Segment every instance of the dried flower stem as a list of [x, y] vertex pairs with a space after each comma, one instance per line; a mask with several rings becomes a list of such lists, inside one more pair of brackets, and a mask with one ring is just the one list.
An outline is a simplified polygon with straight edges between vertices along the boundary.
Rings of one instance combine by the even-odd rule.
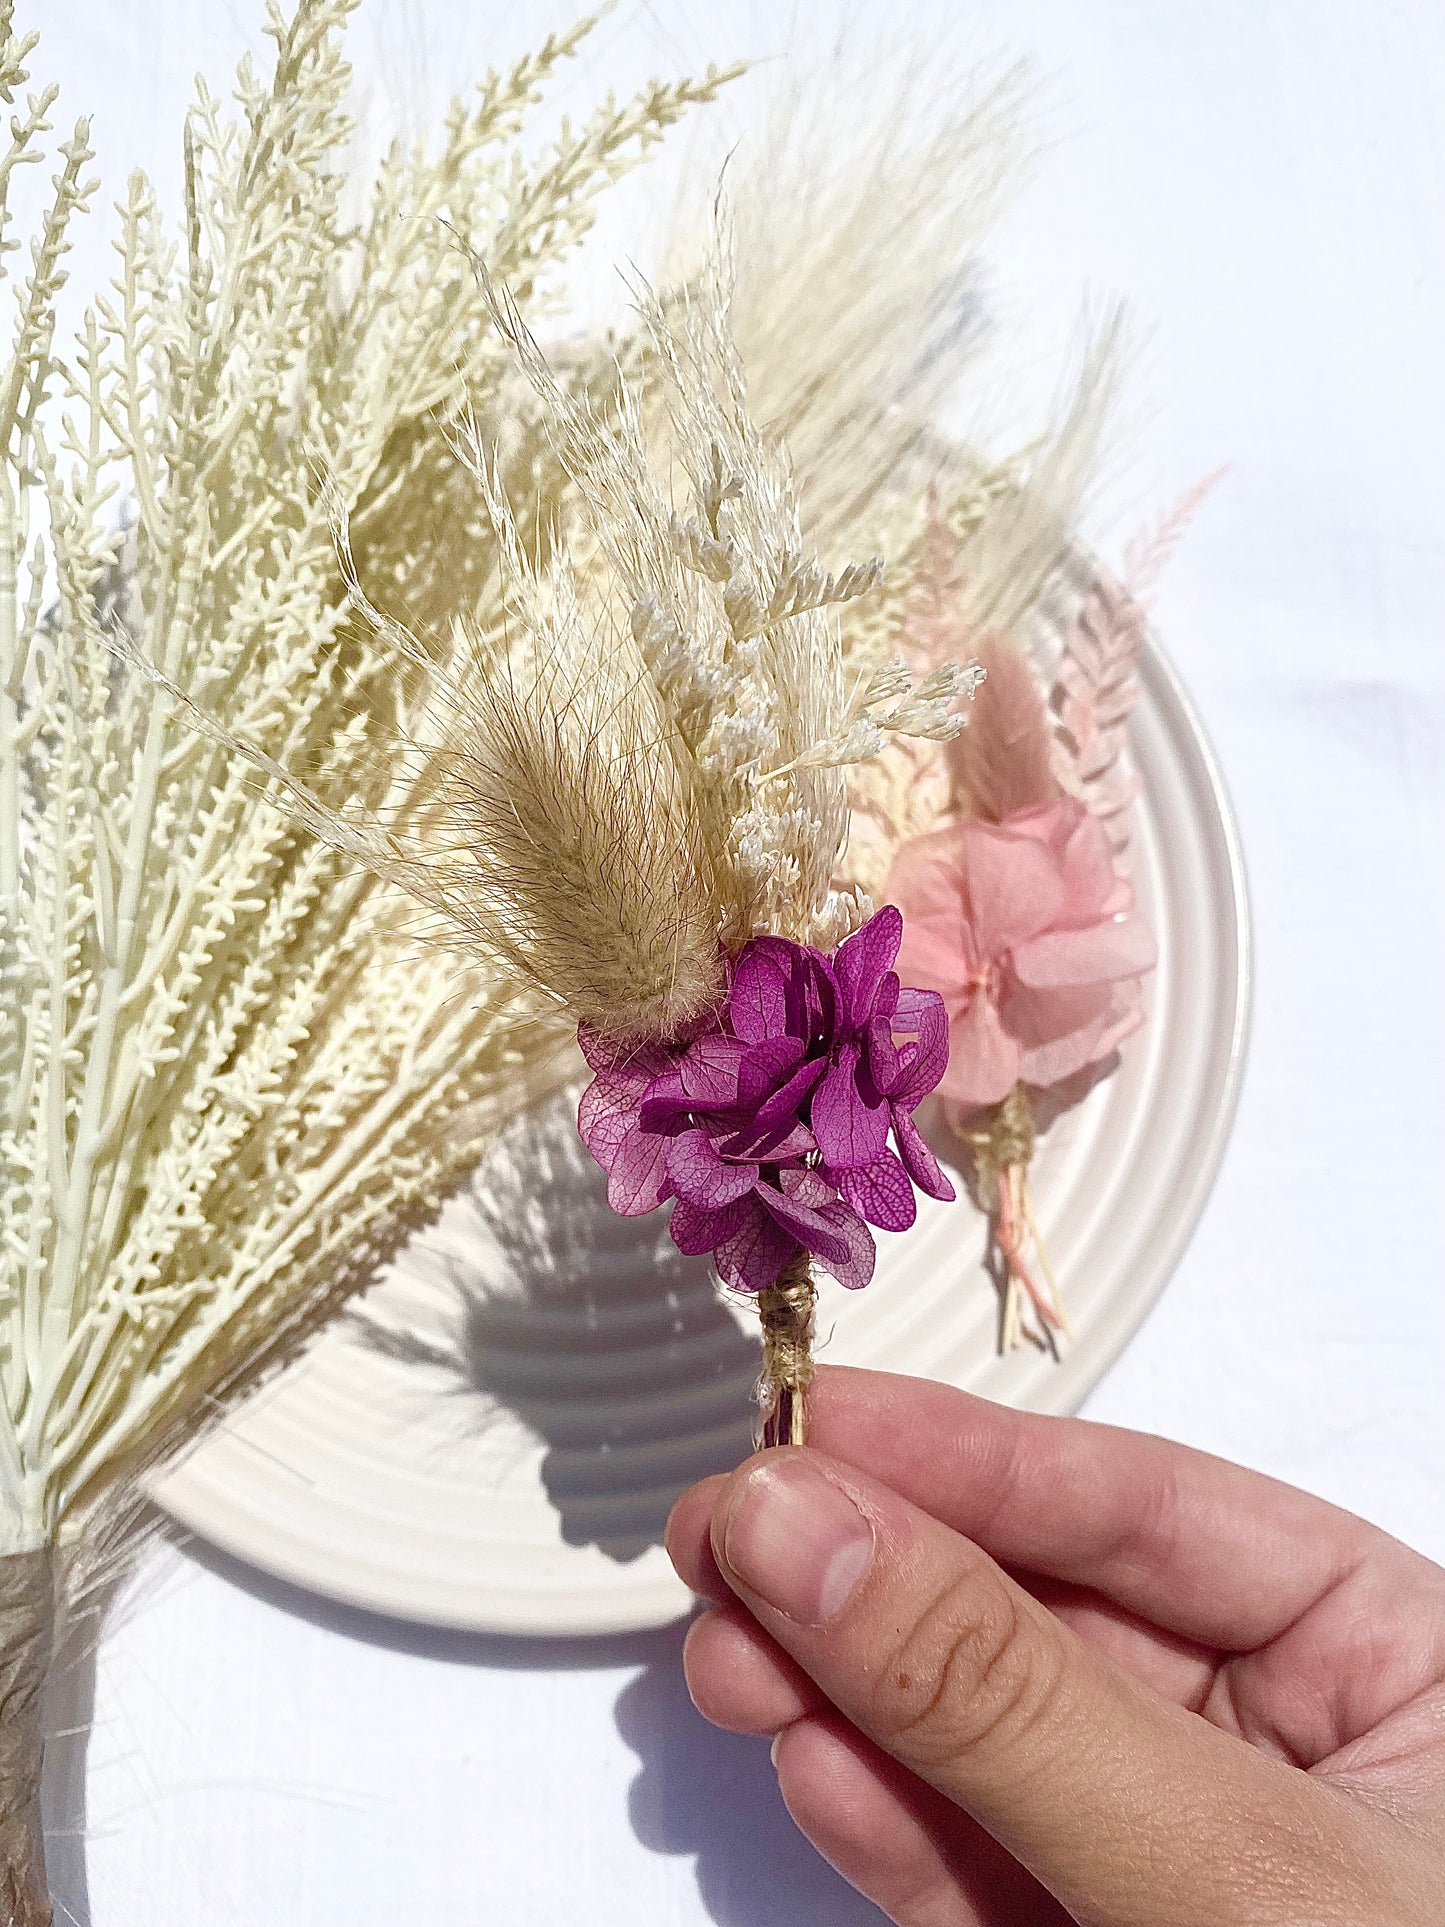
[[758, 1311], [763, 1334], [764, 1360], [758, 1391], [760, 1410], [758, 1445], [763, 1448], [806, 1443], [806, 1400], [814, 1374], [812, 1351], [816, 1295], [807, 1255], [803, 1254], [781, 1274], [776, 1284], [758, 1294]]

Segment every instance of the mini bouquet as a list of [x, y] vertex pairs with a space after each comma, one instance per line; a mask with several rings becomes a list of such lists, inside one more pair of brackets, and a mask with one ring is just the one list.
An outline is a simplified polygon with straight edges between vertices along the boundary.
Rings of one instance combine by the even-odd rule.
[[[1047, 680], [1018, 636], [995, 631], [971, 639], [982, 685], [967, 734], [923, 769], [913, 756], [910, 833], [894, 842], [883, 890], [906, 916], [900, 968], [941, 997], [948, 1017], [949, 1059], [938, 1086], [945, 1119], [971, 1153], [977, 1194], [988, 1217], [1001, 1280], [1000, 1343], [1006, 1350], [1021, 1341], [1025, 1300], [1036, 1319], [1035, 1339], [1053, 1346], [1073, 1333], [1033, 1209], [1029, 1184], [1040, 1101], [1057, 1110], [1115, 1062], [1119, 1047], [1145, 1020], [1144, 983], [1157, 958], [1153, 936], [1137, 909], [1129, 876], [1130, 809], [1138, 785], [1127, 763], [1128, 724], [1137, 700], [1147, 592], [1212, 477], [1129, 553], [1126, 587], [1099, 573], [1070, 623]], [[933, 504], [916, 580], [901, 623], [906, 655], [923, 674], [942, 651], [969, 643], [957, 548]]]

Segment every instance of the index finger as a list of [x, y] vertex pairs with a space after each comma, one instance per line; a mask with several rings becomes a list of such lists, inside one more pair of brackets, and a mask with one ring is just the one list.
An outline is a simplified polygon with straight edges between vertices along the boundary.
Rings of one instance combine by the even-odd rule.
[[1278, 1481], [1164, 1439], [1095, 1423], [1020, 1412], [930, 1381], [841, 1367], [820, 1368], [810, 1400], [809, 1443], [875, 1477], [981, 1547], [999, 1563], [1089, 1588], [1163, 1627], [1217, 1650], [1248, 1652], [1275, 1637], [1335, 1585], [1368, 1550], [1413, 1564], [1419, 1556], [1353, 1515]]

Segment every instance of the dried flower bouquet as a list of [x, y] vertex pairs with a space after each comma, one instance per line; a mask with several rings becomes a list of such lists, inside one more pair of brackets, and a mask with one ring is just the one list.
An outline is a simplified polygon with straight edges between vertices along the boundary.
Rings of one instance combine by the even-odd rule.
[[[184, 1446], [379, 1266], [522, 1106], [590, 1065], [579, 1124], [623, 1212], [671, 1202], [673, 1238], [758, 1299], [766, 1338], [767, 1438], [802, 1437], [815, 1266], [856, 1285], [871, 1272], [873, 1236], [951, 1188], [914, 1115], [986, 1036], [1011, 1100], [1042, 1062], [991, 985], [1031, 983], [1064, 936], [1117, 920], [1094, 831], [1121, 806], [1111, 755], [1127, 713], [1127, 619], [1085, 608], [1050, 712], [1025, 703], [1028, 778], [989, 794], [959, 732], [969, 696], [1016, 687], [1030, 615], [1062, 582], [1118, 342], [1106, 325], [1055, 424], [1007, 460], [938, 437], [934, 409], [977, 359], [970, 262], [1024, 157], [1016, 77], [961, 93], [912, 140], [911, 80], [867, 88], [821, 186], [806, 99], [785, 101], [758, 163], [734, 168], [735, 232], [681, 222], [666, 273], [618, 338], [536, 345], [598, 194], [732, 73], [647, 87], [533, 152], [522, 139], [530, 108], [591, 26], [586, 20], [452, 108], [437, 143], [388, 150], [359, 220], [343, 213], [349, 77], [339, 39], [355, 0], [268, 7], [274, 72], [240, 70], [234, 119], [203, 88], [185, 126], [185, 209], [175, 238], [141, 176], [119, 206], [118, 273], [62, 347], [55, 319], [69, 229], [95, 196], [86, 126], [47, 148], [54, 89], [20, 99], [35, 43], [0, 0], [0, 95], [17, 108], [0, 168], [0, 239], [10, 254], [15, 172], [54, 155], [54, 193], [30, 248], [0, 400], [0, 1014], [0, 1891], [13, 1921], [48, 1921], [39, 1833], [40, 1700], [57, 1618], [96, 1597], [136, 1532], [136, 1475]], [[872, 905], [951, 826], [970, 839], [940, 872], [977, 914], [964, 976], [928, 950], [929, 912]], [[1024, 934], [981, 915], [974, 881], [1001, 837], [1050, 870]], [[1108, 1003], [1085, 1055], [1128, 1015]]]

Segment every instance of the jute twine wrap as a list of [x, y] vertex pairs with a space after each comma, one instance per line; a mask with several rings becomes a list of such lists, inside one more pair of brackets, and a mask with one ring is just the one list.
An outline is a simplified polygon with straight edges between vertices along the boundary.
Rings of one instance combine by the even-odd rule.
[[50, 1660], [54, 1621], [54, 1570], [49, 1547], [0, 1557], [0, 1922], [5, 1927], [51, 1927], [52, 1911], [46, 1888], [43, 1835], [39, 1801], [43, 1756], [41, 1695]]
[[814, 1374], [812, 1349], [816, 1295], [805, 1252], [784, 1269], [775, 1285], [758, 1293], [758, 1310], [763, 1332], [764, 1359], [758, 1394], [762, 1410], [758, 1442], [765, 1447], [806, 1442], [806, 1395]]
[[[989, 1193], [996, 1194], [1000, 1174], [1014, 1167], [1027, 1168], [1033, 1159], [1036, 1132], [1033, 1111], [1026, 1087], [1019, 1083], [995, 1109], [986, 1128], [965, 1133], [965, 1140], [973, 1151], [981, 1182]], [[989, 1194], [982, 1200], [987, 1208], [993, 1208], [995, 1198]]]

